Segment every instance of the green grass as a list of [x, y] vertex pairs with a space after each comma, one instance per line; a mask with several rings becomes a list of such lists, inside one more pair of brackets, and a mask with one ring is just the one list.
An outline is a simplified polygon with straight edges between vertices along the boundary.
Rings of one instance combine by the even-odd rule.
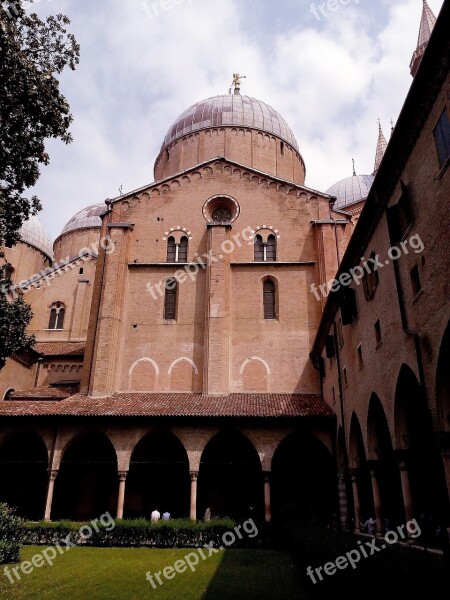
[[[157, 600], [274, 600], [304, 600], [308, 597], [300, 592], [293, 561], [287, 553], [267, 550], [225, 550], [205, 560], [201, 560], [195, 572], [187, 571], [168, 581], [163, 578], [164, 585], [154, 590], [145, 577], [146, 571], [157, 572], [181, 559], [192, 550], [186, 549], [148, 549], [82, 548], [76, 547], [55, 559], [53, 566], [45, 565], [26, 575], [21, 572], [21, 582], [11, 584], [5, 576], [3, 567], [0, 567], [0, 599], [5, 600], [86, 600], [140, 600], [148, 597]], [[29, 546], [22, 549], [21, 560], [31, 560], [33, 555], [42, 552], [43, 547]]]

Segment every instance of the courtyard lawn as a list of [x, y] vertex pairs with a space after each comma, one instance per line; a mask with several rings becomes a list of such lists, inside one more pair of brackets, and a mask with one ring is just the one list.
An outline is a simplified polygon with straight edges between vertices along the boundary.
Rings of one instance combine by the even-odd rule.
[[[188, 570], [169, 581], [162, 578], [164, 584], [155, 590], [145, 578], [146, 571], [158, 572], [180, 560], [193, 549], [146, 549], [84, 548], [76, 547], [55, 559], [53, 566], [46, 564], [26, 575], [20, 571], [21, 581], [11, 584], [4, 573], [4, 566], [0, 567], [0, 599], [5, 600], [86, 600], [141, 600], [148, 597], [157, 600], [275, 600], [307, 600], [308, 595], [300, 591], [295, 566], [289, 555], [283, 552], [266, 550], [225, 550], [199, 562], [195, 572]], [[45, 547], [30, 546], [22, 548], [21, 561], [30, 561], [35, 554], [42, 552]], [[16, 565], [9, 565], [9, 570]]]

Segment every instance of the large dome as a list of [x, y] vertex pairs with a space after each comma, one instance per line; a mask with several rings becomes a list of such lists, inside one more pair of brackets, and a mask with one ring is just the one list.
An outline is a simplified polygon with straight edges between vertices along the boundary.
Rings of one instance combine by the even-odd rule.
[[62, 231], [61, 235], [75, 230], [91, 228], [101, 228], [101, 221], [100, 216], [105, 212], [107, 208], [104, 202], [97, 204], [91, 205], [79, 211], [67, 222]]
[[230, 127], [234, 126], [251, 128], [270, 133], [280, 138], [299, 151], [298, 144], [292, 131], [281, 115], [270, 106], [263, 102], [248, 96], [243, 96], [239, 94], [231, 94], [211, 97], [196, 103], [182, 113], [170, 127], [162, 145], [162, 150], [176, 140], [190, 133], [204, 129], [216, 127]]
[[367, 198], [374, 179], [373, 175], [354, 175], [338, 182], [331, 186], [326, 192], [329, 196], [335, 196], [337, 199], [332, 208], [344, 209], [346, 207], [366, 199]]
[[53, 255], [52, 244], [51, 240], [47, 232], [37, 216], [33, 216], [24, 222], [20, 230], [20, 237], [22, 241], [39, 250], [51, 259]]

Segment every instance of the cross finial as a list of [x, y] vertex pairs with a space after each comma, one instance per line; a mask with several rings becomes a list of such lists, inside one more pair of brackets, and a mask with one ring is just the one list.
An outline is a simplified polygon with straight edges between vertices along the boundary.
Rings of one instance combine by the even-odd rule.
[[231, 94], [232, 89], [234, 88], [234, 94], [239, 96], [240, 92], [241, 79], [246, 78], [246, 76], [239, 75], [239, 73], [233, 73], [233, 79], [232, 84], [229, 90], [229, 94]]

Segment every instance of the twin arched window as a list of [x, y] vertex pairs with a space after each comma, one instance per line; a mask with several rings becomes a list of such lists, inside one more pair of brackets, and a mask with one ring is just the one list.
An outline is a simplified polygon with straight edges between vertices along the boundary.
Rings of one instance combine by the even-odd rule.
[[64, 326], [65, 308], [64, 304], [60, 302], [56, 302], [51, 306], [49, 322], [48, 329], [55, 330], [62, 330]]
[[264, 242], [262, 236], [259, 234], [257, 234], [254, 239], [254, 258], [255, 262], [276, 262], [276, 240], [275, 235], [271, 234], [268, 237], [266, 242]]
[[176, 242], [175, 238], [173, 236], [169, 236], [167, 244], [167, 262], [172, 263], [186, 263], [188, 255], [188, 238], [185, 236], [181, 237], [180, 241]]

